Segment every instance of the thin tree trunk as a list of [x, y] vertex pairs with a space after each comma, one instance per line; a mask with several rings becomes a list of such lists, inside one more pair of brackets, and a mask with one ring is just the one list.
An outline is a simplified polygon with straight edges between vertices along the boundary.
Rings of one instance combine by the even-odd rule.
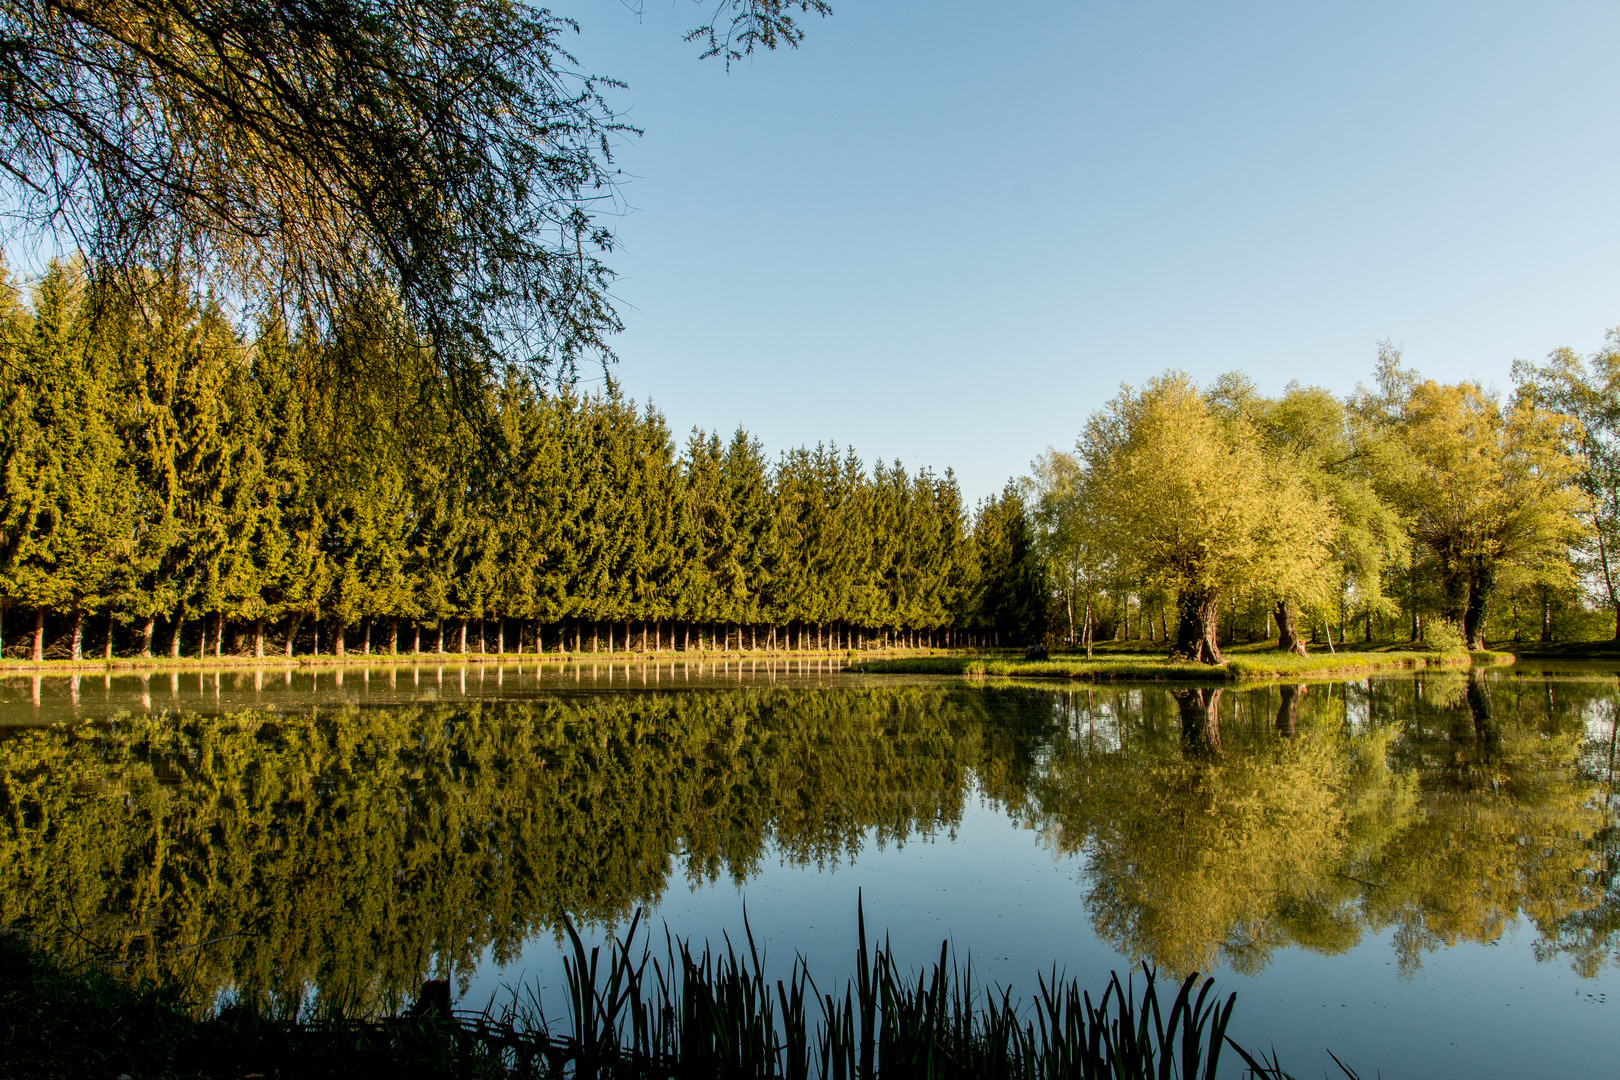
[[398, 651], [399, 635], [399, 619], [397, 615], [390, 617], [389, 650], [390, 655], [397, 655]]
[[264, 620], [262, 616], [255, 619], [254, 628], [254, 646], [256, 658], [263, 658], [265, 654], [264, 645]]
[[148, 615], [142, 623], [140, 654], [143, 658], [150, 659], [153, 655], [152, 650], [155, 633], [155, 617]]
[[458, 637], [458, 652], [462, 654], [467, 654], [467, 621], [464, 617], [459, 620]]
[[371, 650], [372, 624], [372, 618], [368, 615], [363, 622], [363, 631], [362, 654], [369, 657]]
[[171, 659], [179, 660], [181, 653], [181, 636], [183, 625], [183, 608], [177, 610], [173, 622], [169, 651]]
[[71, 660], [80, 662], [83, 658], [83, 613], [81, 608], [75, 604], [73, 611], [73, 621], [71, 635]]
[[1407, 601], [1410, 611], [1410, 642], [1415, 643], [1421, 640], [1422, 630], [1416, 595], [1417, 579], [1417, 550], [1415, 544], [1411, 549], [1409, 555], [1409, 572], [1407, 594]]
[[107, 624], [106, 637], [104, 645], [104, 660], [109, 661], [113, 660], [113, 650], [114, 616], [110, 611], [107, 617]]
[[289, 624], [285, 642], [285, 656], [290, 658], [294, 655], [295, 637], [302, 618], [298, 615], [290, 615]]
[[34, 625], [31, 642], [30, 658], [34, 661], [39, 662], [43, 661], [44, 643], [44, 633], [45, 611], [43, 607], [36, 607]]
[[1476, 651], [1485, 649], [1486, 618], [1487, 614], [1486, 606], [1489, 595], [1494, 585], [1494, 571], [1480, 570], [1471, 576], [1468, 585], [1467, 604], [1464, 614], [1463, 626], [1468, 648]]
[[223, 616], [223, 612], [217, 612], [215, 617], [214, 654], [216, 659], [222, 658], [223, 634], [223, 629], [224, 623]]

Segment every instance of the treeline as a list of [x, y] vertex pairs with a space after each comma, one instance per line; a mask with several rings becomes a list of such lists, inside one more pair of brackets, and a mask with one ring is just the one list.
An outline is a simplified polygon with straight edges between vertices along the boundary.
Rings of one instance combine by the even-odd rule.
[[381, 305], [358, 307], [324, 334], [268, 321], [243, 334], [218, 303], [153, 279], [142, 289], [103, 289], [76, 263], [58, 263], [27, 291], [0, 280], [0, 607], [15, 656], [307, 652], [594, 650], [692, 648], [855, 648], [901, 644], [1013, 643], [1046, 608], [1021, 499], [1012, 488], [969, 511], [952, 475], [863, 461], [827, 445], [787, 452], [773, 463], [742, 429], [728, 440], [697, 430], [680, 446], [661, 415], [612, 391], [593, 395], [539, 385], [517, 373], [486, 389], [486, 407], [467, 411], [413, 355], [408, 330]]
[[1444, 648], [1483, 648], [1492, 618], [1550, 641], [1554, 604], [1605, 608], [1620, 640], [1620, 340], [1611, 335], [1610, 347], [1586, 359], [1560, 349], [1539, 364], [1515, 363], [1513, 393], [1506, 399], [1476, 383], [1442, 384], [1416, 376], [1388, 346], [1381, 351], [1375, 384], [1344, 397], [1295, 383], [1273, 398], [1236, 372], [1202, 388], [1175, 371], [1123, 392], [1088, 419], [1072, 453], [1047, 452], [1026, 484], [1041, 562], [1050, 576], [1056, 619], [1080, 645], [1115, 636], [1165, 641], [1176, 655], [1217, 663], [1222, 640], [1277, 638], [1279, 648], [1304, 653], [1306, 634], [1328, 646], [1353, 635], [1364, 641], [1398, 636]]

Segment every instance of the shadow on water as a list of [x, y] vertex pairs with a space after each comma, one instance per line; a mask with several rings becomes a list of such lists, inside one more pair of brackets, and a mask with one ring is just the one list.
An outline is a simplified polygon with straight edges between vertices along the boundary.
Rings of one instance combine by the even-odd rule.
[[366, 703], [344, 695], [330, 672], [304, 695], [267, 702], [253, 672], [201, 677], [203, 704], [147, 713], [137, 697], [108, 719], [0, 734], [0, 921], [63, 959], [97, 958], [139, 975], [179, 980], [204, 1004], [241, 994], [284, 1008], [323, 999], [350, 1011], [395, 1008], [429, 976], [465, 980], [486, 954], [503, 964], [537, 935], [558, 935], [565, 916], [590, 925], [618, 925], [677, 881], [749, 880], [767, 856], [805, 867], [834, 867], [867, 846], [949, 833], [977, 796], [1075, 862], [1086, 917], [1104, 942], [1171, 972], [1263, 969], [1278, 948], [1336, 953], [1388, 931], [1405, 971], [1447, 944], [1496, 941], [1516, 921], [1534, 928], [1537, 952], [1592, 975], [1616, 957], [1620, 919], [1615, 890], [1616, 680], [1440, 671], [1346, 683], [1245, 687], [1089, 686], [1071, 689], [886, 683], [820, 684], [809, 669], [777, 683], [727, 670], [665, 693], [671, 673], [612, 672], [613, 683], [481, 673], [502, 692], [459, 697], [470, 668], [418, 674], [405, 701], [406, 668]]

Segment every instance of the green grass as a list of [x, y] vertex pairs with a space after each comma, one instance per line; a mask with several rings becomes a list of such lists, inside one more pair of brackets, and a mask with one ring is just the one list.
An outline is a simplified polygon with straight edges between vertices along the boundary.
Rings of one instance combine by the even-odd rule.
[[1620, 659], [1620, 641], [1611, 640], [1571, 642], [1516, 642], [1506, 641], [1498, 643], [1501, 647], [1510, 649], [1520, 657], [1528, 659]]
[[1446, 654], [1405, 650], [1401, 651], [1314, 653], [1306, 657], [1271, 650], [1227, 649], [1225, 664], [1208, 665], [1171, 660], [1162, 656], [1101, 655], [1089, 660], [1081, 656], [1060, 656], [1045, 660], [963, 656], [917, 657], [855, 661], [849, 670], [869, 674], [910, 674], [985, 677], [1039, 678], [1096, 681], [1216, 681], [1336, 676], [1386, 670], [1462, 665], [1472, 662], [1510, 662], [1514, 657], [1505, 653]]
[[1164, 1000], [1153, 970], [1144, 966], [1142, 983], [1114, 975], [1096, 1002], [1073, 980], [1038, 978], [1039, 993], [1029, 1003], [976, 983], [970, 962], [959, 965], [944, 942], [937, 962], [914, 977], [899, 967], [886, 941], [871, 949], [860, 915], [855, 980], [824, 993], [797, 959], [787, 980], [767, 980], [750, 930], [742, 948], [694, 950], [666, 933], [662, 958], [635, 939], [640, 914], [625, 935], [603, 949], [588, 949], [566, 924], [572, 955], [565, 957], [565, 1016], [550, 1019], [534, 996], [497, 1012], [451, 1012], [443, 983], [437, 1005], [386, 1017], [272, 1016], [241, 1004], [200, 1016], [172, 988], [127, 983], [97, 969], [65, 970], [12, 934], [0, 934], [0, 1075], [19, 1080], [68, 1076], [158, 1078], [330, 1077], [425, 1078], [609, 1078], [744, 1077], [833, 1080], [1015, 1078], [1022, 1080], [1149, 1080], [1213, 1078], [1224, 1050], [1235, 1052], [1250, 1076], [1290, 1080], [1275, 1061], [1253, 1056], [1225, 1035], [1237, 995], [1219, 998], [1211, 980], [1192, 973]]

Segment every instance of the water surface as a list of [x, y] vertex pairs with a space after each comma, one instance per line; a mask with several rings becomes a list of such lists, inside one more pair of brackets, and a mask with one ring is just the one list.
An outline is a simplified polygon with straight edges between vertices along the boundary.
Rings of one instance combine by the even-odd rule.
[[1109, 970], [1147, 961], [1168, 972], [1207, 971], [1240, 996], [1233, 1033], [1305, 1076], [1329, 1066], [1327, 1047], [1370, 1077], [1602, 1075], [1620, 1054], [1614, 1004], [1620, 930], [1615, 787], [1619, 685], [1614, 668], [1571, 664], [1395, 675], [1349, 682], [1233, 687], [971, 683], [842, 675], [829, 664], [469, 666], [217, 671], [0, 680], [0, 920], [70, 958], [90, 956], [183, 981], [202, 1002], [246, 992], [284, 1003], [325, 998], [377, 1009], [408, 999], [424, 977], [448, 975], [470, 1005], [522, 983], [560, 1005], [557, 933], [564, 914], [599, 938], [645, 907], [660, 933], [740, 940], [744, 913], [776, 966], [801, 953], [824, 983], [850, 969], [858, 890], [869, 920], [919, 965], [949, 936], [984, 979], [1027, 992], [1054, 965], [1100, 988]]

